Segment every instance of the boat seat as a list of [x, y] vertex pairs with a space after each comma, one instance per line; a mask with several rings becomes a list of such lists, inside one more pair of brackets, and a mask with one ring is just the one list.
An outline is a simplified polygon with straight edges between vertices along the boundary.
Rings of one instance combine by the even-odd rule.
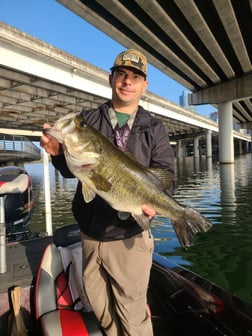
[[80, 292], [79, 287], [73, 284], [75, 276], [71, 270], [73, 263], [70, 253], [70, 259], [61, 257], [67, 255], [66, 251], [81, 251], [78, 225], [73, 224], [56, 230], [53, 242], [47, 246], [44, 252], [38, 272], [35, 287], [35, 316], [41, 327], [42, 335], [50, 335], [75, 336], [84, 335], [98, 336], [103, 334], [100, 328], [99, 323], [91, 309], [86, 297], [81, 300], [84, 294]]
[[29, 183], [29, 178], [27, 174], [22, 173], [19, 175], [5, 175], [1, 176], [2, 178], [0, 181], [0, 196], [7, 195], [5, 194], [10, 194], [23, 193], [26, 189]]

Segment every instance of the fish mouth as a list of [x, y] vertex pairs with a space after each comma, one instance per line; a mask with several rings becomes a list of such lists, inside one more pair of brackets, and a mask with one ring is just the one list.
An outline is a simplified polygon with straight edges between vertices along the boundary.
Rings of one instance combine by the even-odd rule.
[[50, 128], [43, 128], [42, 131], [43, 134], [46, 135], [50, 134], [50, 130], [49, 132]]
[[59, 135], [61, 132], [60, 130], [56, 130], [56, 129], [52, 127], [53, 128], [46, 128], [42, 129], [42, 133], [45, 135], [49, 135], [53, 136], [58, 133]]
[[42, 129], [42, 131], [43, 135], [50, 136], [57, 140], [58, 142], [62, 142], [62, 134], [61, 130], [58, 130], [53, 127], [49, 128], [46, 128]]

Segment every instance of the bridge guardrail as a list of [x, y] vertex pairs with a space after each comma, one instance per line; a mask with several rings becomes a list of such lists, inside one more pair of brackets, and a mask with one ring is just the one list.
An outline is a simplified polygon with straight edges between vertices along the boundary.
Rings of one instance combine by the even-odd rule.
[[0, 152], [18, 152], [27, 153], [25, 154], [29, 156], [35, 160], [39, 160], [41, 157], [41, 153], [40, 149], [27, 138], [23, 136], [12, 135], [4, 134], [0, 134]]

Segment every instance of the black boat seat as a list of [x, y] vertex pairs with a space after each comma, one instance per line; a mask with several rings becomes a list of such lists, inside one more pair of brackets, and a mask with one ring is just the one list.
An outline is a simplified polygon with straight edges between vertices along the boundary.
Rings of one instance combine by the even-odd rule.
[[[78, 227], [77, 225], [68, 225], [56, 231], [54, 237], [54, 243], [49, 244], [46, 248], [43, 255], [36, 280], [35, 289], [35, 312], [36, 318], [39, 322], [42, 330], [42, 335], [50, 335], [75, 336], [83, 335], [98, 336], [103, 334], [100, 328], [99, 323], [87, 302], [80, 299], [83, 295], [79, 292], [76, 299], [76, 293], [79, 289], [78, 287], [73, 294], [73, 276], [71, 277], [72, 262], [66, 267], [67, 261], [61, 258], [67, 251], [65, 250], [75, 245], [79, 245], [78, 241], [80, 241]], [[81, 262], [78, 266], [81, 268]], [[64, 252], [62, 255], [62, 249]]]
[[7, 194], [22, 193], [26, 190], [29, 183], [29, 178], [27, 174], [21, 174], [19, 175], [6, 175], [0, 176], [3, 178], [1, 179], [0, 180], [0, 196]]

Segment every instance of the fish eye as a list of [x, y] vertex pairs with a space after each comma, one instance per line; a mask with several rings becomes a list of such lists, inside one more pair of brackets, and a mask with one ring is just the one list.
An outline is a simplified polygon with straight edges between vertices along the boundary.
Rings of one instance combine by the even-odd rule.
[[80, 127], [86, 127], [87, 125], [86, 121], [84, 120], [83, 119], [80, 123]]

